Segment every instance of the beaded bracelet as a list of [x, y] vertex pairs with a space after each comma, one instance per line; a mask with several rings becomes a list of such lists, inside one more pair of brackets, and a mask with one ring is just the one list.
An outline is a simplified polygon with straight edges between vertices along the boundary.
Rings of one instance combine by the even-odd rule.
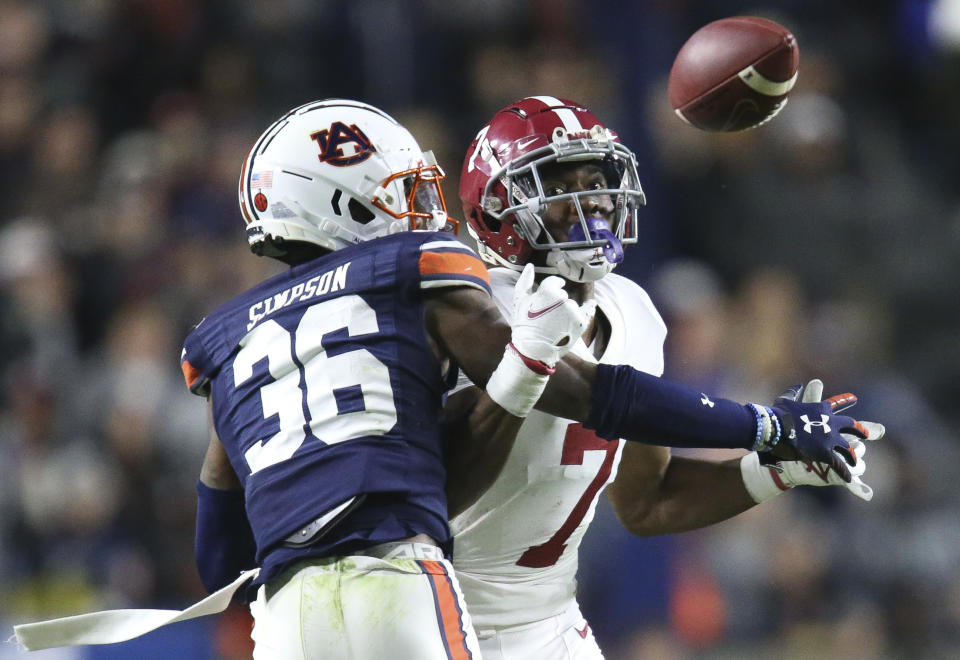
[[768, 444], [771, 449], [777, 445], [781, 438], [782, 429], [780, 419], [771, 408], [766, 408], [773, 423], [775, 428], [774, 436]]
[[781, 425], [779, 420], [773, 410], [768, 407], [751, 403], [749, 404], [754, 412], [757, 422], [757, 430], [755, 440], [751, 450], [761, 452], [769, 451], [778, 444], [781, 438]]
[[757, 405], [752, 403], [748, 403], [754, 413], [756, 421], [756, 431], [755, 440], [751, 448], [754, 451], [760, 451], [760, 448], [764, 446], [763, 437], [763, 417], [761, 413], [761, 408]]

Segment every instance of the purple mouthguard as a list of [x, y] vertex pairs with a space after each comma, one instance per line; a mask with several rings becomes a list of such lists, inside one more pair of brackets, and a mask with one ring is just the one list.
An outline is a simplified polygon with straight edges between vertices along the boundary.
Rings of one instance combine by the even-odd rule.
[[603, 240], [607, 241], [603, 248], [603, 253], [608, 262], [618, 264], [623, 260], [624, 252], [621, 242], [611, 231], [606, 221], [597, 217], [586, 218], [586, 223], [589, 230], [589, 240], [584, 235], [582, 224], [574, 224], [569, 231], [569, 241], [584, 241], [588, 240], [595, 241]]

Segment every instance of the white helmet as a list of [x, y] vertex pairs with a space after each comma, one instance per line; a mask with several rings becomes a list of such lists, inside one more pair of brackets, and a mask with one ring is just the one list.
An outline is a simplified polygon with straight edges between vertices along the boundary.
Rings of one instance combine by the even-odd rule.
[[423, 152], [410, 132], [383, 111], [363, 103], [343, 98], [312, 102], [291, 110], [275, 122], [258, 138], [243, 165], [239, 185], [239, 204], [246, 223], [248, 241], [254, 253], [286, 260], [291, 242], [309, 243], [331, 251], [382, 236], [408, 230], [445, 230], [450, 225], [439, 183], [444, 177], [431, 152]]

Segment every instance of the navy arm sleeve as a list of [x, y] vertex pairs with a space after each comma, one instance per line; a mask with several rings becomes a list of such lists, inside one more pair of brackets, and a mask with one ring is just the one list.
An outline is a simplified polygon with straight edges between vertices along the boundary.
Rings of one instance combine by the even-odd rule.
[[723, 398], [713, 398], [694, 390], [645, 373], [624, 365], [615, 366], [600, 364], [594, 382], [591, 412], [584, 425], [606, 439], [622, 438], [631, 441], [674, 447], [719, 448], [738, 448], [749, 449], [754, 445], [757, 435], [757, 418], [750, 407]]
[[256, 567], [256, 544], [246, 515], [243, 490], [222, 490], [211, 488], [199, 481], [197, 485], [198, 499], [195, 545], [195, 558], [201, 580], [208, 592], [212, 593], [236, 579], [242, 571]]

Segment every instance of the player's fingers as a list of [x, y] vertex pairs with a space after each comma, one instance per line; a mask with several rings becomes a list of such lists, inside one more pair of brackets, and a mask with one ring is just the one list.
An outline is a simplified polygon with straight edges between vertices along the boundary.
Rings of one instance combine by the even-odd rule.
[[864, 460], [860, 459], [856, 466], [849, 467], [852, 478], [860, 477], [864, 475], [866, 471], [866, 465]]
[[857, 458], [858, 464], [866, 453], [866, 445], [859, 439], [855, 436], [849, 434], [843, 433], [841, 435], [849, 444], [850, 450], [854, 455]]
[[832, 460], [829, 463], [831, 467], [840, 477], [844, 482], [849, 483], [852, 481], [852, 476], [846, 463], [847, 457], [845, 456], [841, 457], [837, 452], [833, 452]]
[[535, 266], [531, 263], [527, 263], [523, 269], [515, 287], [516, 295], [527, 295], [532, 291], [535, 277]]
[[871, 441], [878, 440], [884, 437], [885, 433], [885, 428], [883, 424], [874, 422], [862, 421], [857, 421], [858, 424], [866, 433], [864, 440]]
[[845, 486], [848, 490], [856, 496], [866, 501], [870, 501], [873, 496], [873, 489], [862, 481], [859, 476], [854, 476], [851, 480], [851, 482]]
[[564, 280], [557, 276], [550, 276], [543, 280], [539, 286], [538, 291], [548, 293], [554, 296], [561, 297], [568, 297], [564, 289]]
[[849, 436], [842, 434], [849, 443], [850, 448], [858, 459], [858, 463], [862, 459], [866, 452], [866, 444], [853, 436]]
[[831, 424], [841, 435], [849, 440], [849, 435], [862, 440], [867, 439], [871, 431], [860, 422], [850, 417], [837, 415], [833, 417], [833, 423]]
[[821, 401], [823, 389], [823, 384], [821, 380], [817, 379], [811, 379], [803, 389], [801, 402], [806, 403], [813, 403]]
[[777, 400], [783, 399], [794, 402], [798, 401], [804, 388], [802, 384], [798, 384], [793, 386], [792, 386], [778, 396]]
[[850, 443], [851, 450], [857, 458], [857, 464], [850, 467], [851, 476], [856, 477], [865, 473], [866, 469], [866, 465], [864, 457], [866, 450], [864, 443], [856, 439], [852, 439]]
[[857, 465], [857, 457], [847, 441], [841, 435], [840, 440], [843, 444], [834, 445], [833, 450], [834, 454], [841, 456], [848, 465], [853, 466]]
[[832, 413], [838, 413], [851, 407], [857, 403], [858, 399], [853, 393], [845, 393], [833, 396], [826, 400], [830, 405]]

